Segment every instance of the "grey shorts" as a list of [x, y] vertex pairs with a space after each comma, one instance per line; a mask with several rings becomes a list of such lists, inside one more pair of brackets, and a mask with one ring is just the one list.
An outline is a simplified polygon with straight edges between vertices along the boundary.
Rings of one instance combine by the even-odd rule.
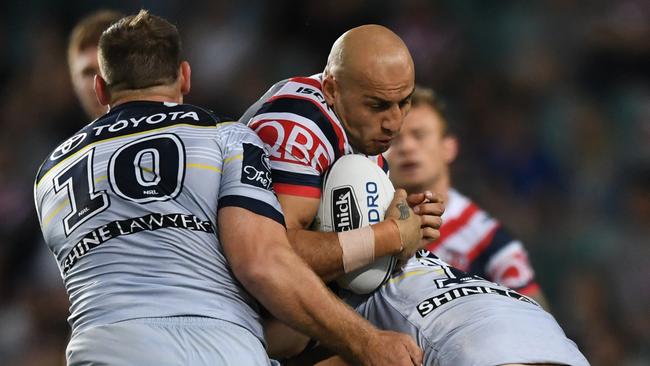
[[169, 317], [165, 318], [142, 318], [94, 327], [73, 336], [67, 347], [66, 355], [69, 366], [93, 365], [105, 366], [137, 365], [141, 366], [152, 365], [160, 366], [185, 365], [258, 365], [265, 366], [272, 365], [260, 340], [247, 330], [233, 323], [216, 319], [197, 317]]

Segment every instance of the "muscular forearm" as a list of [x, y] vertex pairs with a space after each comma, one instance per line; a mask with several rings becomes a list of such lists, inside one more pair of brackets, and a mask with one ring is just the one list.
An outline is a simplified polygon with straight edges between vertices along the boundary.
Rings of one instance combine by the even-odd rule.
[[[272, 252], [265, 255], [266, 264], [263, 269], [238, 269], [235, 273], [242, 283], [273, 315], [304, 333], [317, 338], [326, 346], [354, 360], [363, 352], [363, 348], [373, 328], [351, 309], [338, 300], [295, 254], [292, 250], [288, 247], [278, 247]], [[296, 279], [300, 280], [300, 285], [296, 286]]]
[[[333, 280], [344, 274], [342, 255], [342, 249], [339, 242], [338, 234], [333, 232], [318, 232], [299, 229], [289, 229], [287, 233], [292, 246], [296, 253], [326, 282]], [[381, 232], [394, 232], [390, 226], [395, 224], [388, 222], [384, 222], [372, 225], [375, 236], [375, 250], [374, 254], [375, 258], [399, 253], [401, 249], [401, 243], [399, 237], [395, 235], [385, 235]]]

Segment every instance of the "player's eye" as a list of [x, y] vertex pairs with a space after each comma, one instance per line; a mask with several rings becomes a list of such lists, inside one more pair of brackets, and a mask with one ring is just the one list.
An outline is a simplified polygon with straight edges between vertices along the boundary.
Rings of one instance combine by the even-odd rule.
[[85, 68], [87, 69], [83, 69], [82, 74], [85, 77], [94, 77], [94, 75], [98, 72], [94, 69], [90, 68]]
[[388, 102], [374, 102], [368, 105], [374, 111], [381, 112], [379, 111], [384, 111], [390, 108], [390, 103]]
[[425, 138], [427, 134], [425, 131], [416, 131], [413, 133], [413, 137], [418, 140], [421, 140]]

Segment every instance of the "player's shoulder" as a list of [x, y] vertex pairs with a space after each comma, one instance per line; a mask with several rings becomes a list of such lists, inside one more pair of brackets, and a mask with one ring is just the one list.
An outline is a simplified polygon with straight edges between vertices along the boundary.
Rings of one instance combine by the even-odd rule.
[[450, 235], [456, 232], [464, 232], [463, 236], [465, 240], [476, 241], [480, 241], [484, 239], [485, 235], [488, 235], [501, 226], [500, 222], [472, 200], [451, 187], [448, 191], [445, 211], [442, 216], [444, 236]]
[[233, 118], [226, 116], [218, 114], [214, 111], [210, 109], [203, 107], [191, 104], [179, 104], [178, 107], [180, 109], [192, 110], [198, 113], [206, 119], [216, 124], [233, 122]]
[[455, 189], [454, 188], [450, 188], [447, 193], [447, 199], [445, 211], [445, 215], [447, 219], [457, 218], [463, 214], [468, 208], [473, 207], [476, 209], [480, 209], [472, 200]]
[[243, 146], [246, 150], [246, 146], [253, 145], [266, 151], [268, 150], [264, 143], [255, 131], [254, 131], [249, 127], [238, 121], [224, 121], [216, 124], [216, 138], [222, 148], [228, 149], [233, 148], [237, 149]]
[[309, 77], [298, 76], [283, 80], [275, 84], [264, 96], [261, 101], [261, 105], [250, 118], [252, 119], [244, 122], [251, 123], [255, 121], [255, 117], [266, 114], [275, 114], [279, 113], [292, 114], [310, 119], [317, 123], [322, 117], [326, 117], [331, 110], [326, 101], [322, 89], [320, 75], [314, 75]]
[[224, 121], [217, 124], [216, 126], [219, 136], [229, 140], [240, 138], [255, 139], [260, 139], [257, 135], [251, 128], [244, 124], [237, 121]]
[[118, 138], [133, 136], [144, 133], [150, 133], [161, 128], [184, 126], [204, 128], [212, 128], [229, 120], [216, 114], [209, 110], [195, 105], [166, 102], [139, 100], [120, 104], [112, 108], [109, 112], [86, 125], [71, 136], [60, 142], [44, 160], [37, 172], [37, 182], [42, 178], [44, 174], [63, 161], [88, 147]]
[[242, 120], [259, 134], [262, 129], [271, 131], [274, 137], [279, 133], [285, 136], [302, 136], [311, 139], [316, 139], [325, 145], [330, 156], [338, 156], [346, 150], [347, 140], [344, 130], [338, 118], [326, 101], [322, 91], [321, 80], [321, 74], [308, 77], [295, 77], [284, 80], [276, 85], [257, 103], [246, 112]]

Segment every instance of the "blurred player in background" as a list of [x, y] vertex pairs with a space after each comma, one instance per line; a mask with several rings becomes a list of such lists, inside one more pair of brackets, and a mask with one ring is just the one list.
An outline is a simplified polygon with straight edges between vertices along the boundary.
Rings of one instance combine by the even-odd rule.
[[396, 187], [404, 188], [409, 192], [421, 192], [425, 190], [444, 193], [446, 206], [439, 238], [429, 243], [426, 248], [454, 267], [506, 286], [532, 298], [546, 307], [546, 301], [534, 277], [534, 272], [528, 260], [526, 251], [520, 241], [513, 238], [503, 227], [499, 221], [491, 217], [474, 203], [451, 186], [449, 166], [456, 157], [458, 149], [458, 140], [450, 132], [447, 121], [443, 113], [443, 107], [431, 89], [417, 87], [412, 98], [412, 108], [405, 120], [400, 135], [396, 138], [387, 155], [391, 170], [390, 177]]
[[329, 292], [315, 274], [292, 251], [286, 236], [282, 211], [271, 187], [268, 157], [260, 140], [251, 130], [238, 123], [225, 123], [205, 109], [182, 103], [190, 88], [190, 65], [181, 59], [180, 37], [174, 25], [143, 10], [137, 15], [123, 18], [104, 32], [99, 41], [99, 61], [101, 76], [95, 76], [95, 87], [100, 104], [109, 106], [111, 110], [57, 147], [39, 169], [35, 187], [36, 208], [46, 242], [56, 257], [71, 303], [72, 336], [67, 351], [68, 364], [147, 365], [269, 365], [255, 297], [274, 315], [361, 364], [409, 365], [421, 363], [422, 353], [407, 335], [376, 330]]
[[94, 76], [99, 74], [99, 69], [97, 57], [98, 44], [101, 34], [105, 30], [113, 23], [123, 17], [121, 13], [110, 10], [100, 10], [85, 17], [78, 22], [72, 31], [69, 40], [67, 53], [69, 69], [72, 83], [75, 93], [84, 111], [89, 118], [93, 120], [106, 113], [108, 110], [107, 106], [101, 105], [98, 101], [94, 89]]

